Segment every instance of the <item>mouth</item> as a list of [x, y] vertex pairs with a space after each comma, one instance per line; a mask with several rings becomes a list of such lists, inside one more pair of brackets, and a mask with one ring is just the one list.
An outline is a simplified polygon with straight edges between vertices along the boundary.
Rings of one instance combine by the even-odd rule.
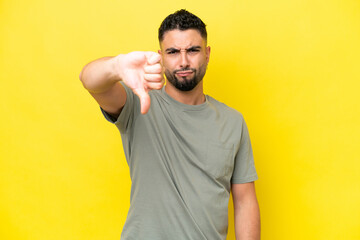
[[190, 75], [194, 72], [190, 70], [185, 70], [187, 71], [177, 71], [176, 74], [177, 75], [181, 77], [185, 77]]

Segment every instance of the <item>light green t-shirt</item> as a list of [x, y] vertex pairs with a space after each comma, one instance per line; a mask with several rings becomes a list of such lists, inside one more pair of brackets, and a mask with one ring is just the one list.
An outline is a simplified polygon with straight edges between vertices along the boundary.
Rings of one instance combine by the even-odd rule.
[[115, 124], [120, 131], [124, 150], [129, 168], [132, 183], [131, 188], [130, 207], [120, 240], [226, 240], [228, 224], [228, 206], [231, 187], [231, 183], [244, 183], [254, 181], [257, 177], [248, 130], [241, 114], [235, 110], [207, 95], [205, 103], [198, 105], [188, 105], [178, 102], [169, 96], [164, 89], [150, 91], [151, 105], [149, 112], [145, 115], [140, 114], [140, 103], [138, 97], [128, 88], [124, 84], [127, 95], [126, 103], [119, 117], [115, 119], [101, 109], [106, 119]]

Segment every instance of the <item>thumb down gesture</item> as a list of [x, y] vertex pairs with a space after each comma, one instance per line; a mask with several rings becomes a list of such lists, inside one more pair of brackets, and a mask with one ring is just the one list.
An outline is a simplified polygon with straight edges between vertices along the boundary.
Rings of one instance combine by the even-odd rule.
[[119, 63], [119, 74], [123, 82], [139, 97], [141, 106], [141, 113], [145, 114], [149, 111], [151, 101], [148, 92], [154, 89], [161, 89], [164, 84], [163, 69], [161, 63], [161, 55], [157, 53], [153, 52], [132, 52], [122, 56]]

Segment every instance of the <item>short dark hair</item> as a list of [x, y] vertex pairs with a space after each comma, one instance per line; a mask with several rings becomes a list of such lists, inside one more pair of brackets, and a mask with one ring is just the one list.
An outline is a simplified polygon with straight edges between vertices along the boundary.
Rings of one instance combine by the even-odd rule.
[[207, 35], [206, 26], [202, 20], [200, 18], [184, 9], [181, 9], [172, 14], [171, 14], [164, 19], [159, 28], [158, 35], [159, 43], [163, 40], [165, 32], [172, 30], [177, 29], [182, 31], [190, 29], [194, 29], [198, 31], [205, 40], [207, 40]]

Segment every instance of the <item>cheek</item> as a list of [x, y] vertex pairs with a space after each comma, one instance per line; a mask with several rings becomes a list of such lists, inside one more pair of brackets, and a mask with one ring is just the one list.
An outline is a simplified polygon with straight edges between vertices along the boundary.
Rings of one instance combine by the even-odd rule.
[[205, 62], [206, 64], [206, 56], [204, 55], [201, 55], [197, 56], [197, 57], [193, 59], [192, 64], [197, 66], [198, 67], [202, 66]]
[[162, 61], [162, 63], [165, 68], [169, 68], [171, 65], [171, 61], [169, 59], [165, 58], [163, 58]]
[[166, 69], [171, 71], [176, 69], [177, 66], [175, 61], [172, 61], [168, 59], [167, 60], [163, 59], [163, 67]]

